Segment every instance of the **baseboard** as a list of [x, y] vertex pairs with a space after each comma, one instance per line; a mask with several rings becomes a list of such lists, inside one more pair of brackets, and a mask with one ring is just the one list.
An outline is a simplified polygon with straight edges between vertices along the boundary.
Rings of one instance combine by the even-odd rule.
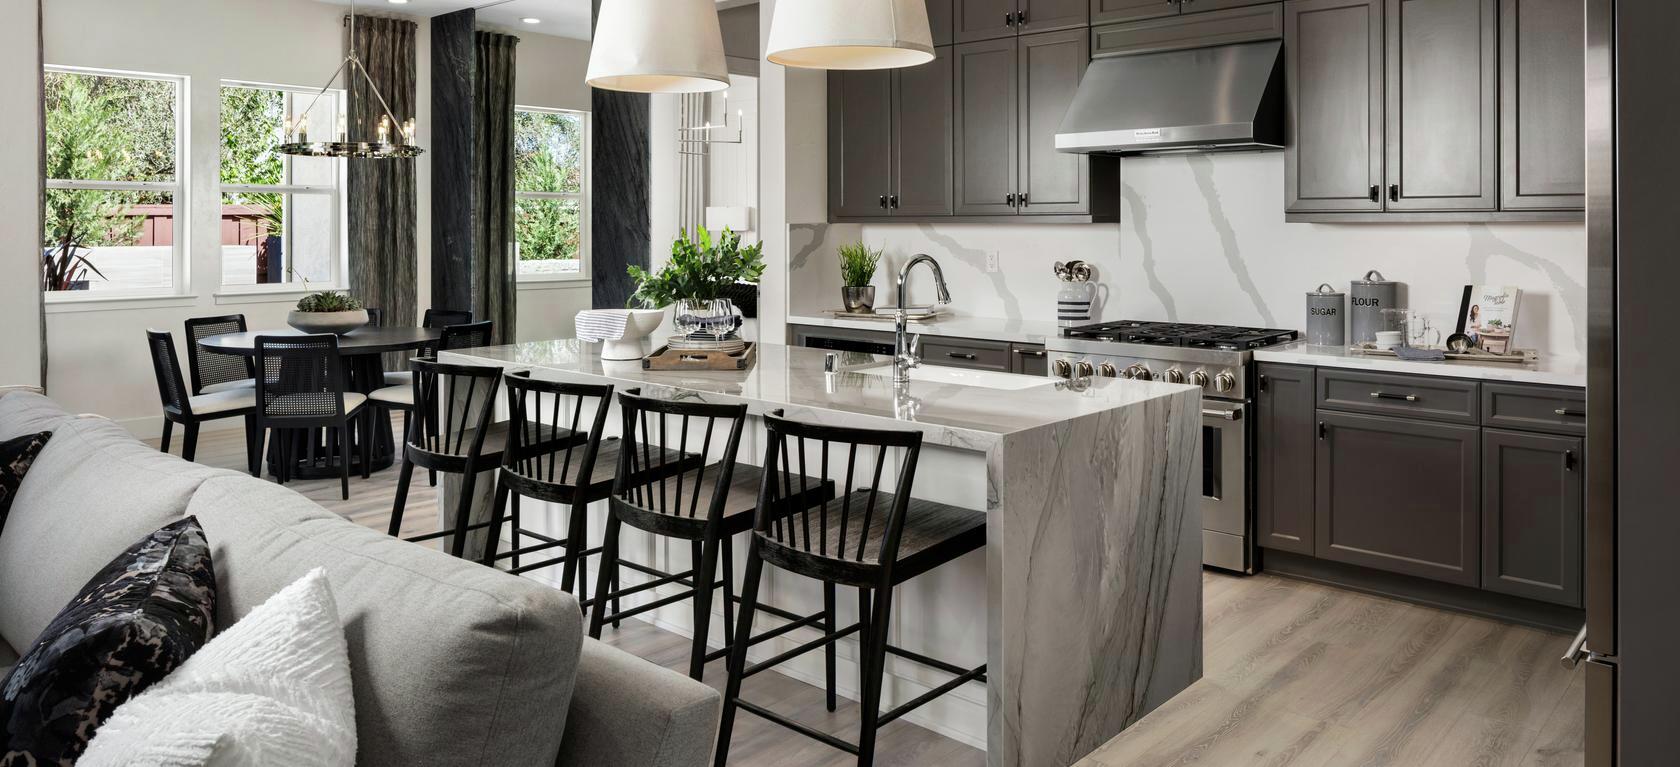
[[1264, 549], [1261, 560], [1265, 572], [1483, 617], [1568, 634], [1575, 633], [1586, 619], [1583, 610], [1485, 591], [1479, 589], [1361, 567], [1278, 550]]
[[[144, 440], [157, 439], [161, 437], [164, 419], [161, 415], [135, 417], [123, 419], [110, 419], [126, 429], [137, 438]], [[226, 430], [244, 428], [244, 419], [235, 417], [205, 421], [200, 426], [200, 435]], [[179, 453], [184, 428], [177, 423], [172, 435], [172, 452]]]
[[[951, 739], [983, 751], [987, 749], [984, 730], [976, 734], [953, 726], [946, 719], [986, 722], [986, 685], [972, 681], [905, 715], [902, 719]], [[909, 700], [944, 682], [949, 676], [888, 655], [887, 681], [883, 686], [882, 711]], [[860, 647], [855, 637], [844, 638], [837, 645], [836, 694], [850, 701], [859, 701], [860, 693], [852, 683], [858, 678], [856, 659]], [[693, 639], [693, 623], [688, 602], [680, 602], [630, 619], [642, 620], [670, 633]], [[820, 651], [815, 651], [774, 667], [773, 671], [806, 684], [821, 692], [826, 687], [825, 677], [816, 661], [821, 658]], [[748, 657], [751, 662], [762, 661], [817, 637], [815, 629], [800, 629], [749, 648]], [[657, 587], [625, 601], [634, 605], [682, 592], [682, 587]], [[713, 649], [722, 648], [721, 611], [716, 609], [707, 645]], [[621, 586], [632, 586], [652, 579], [644, 574], [620, 570]], [[761, 630], [767, 630], [787, 623], [782, 618], [760, 613]], [[559, 589], [558, 577], [532, 572], [523, 576]], [[947, 717], [935, 715], [942, 707], [953, 716]], [[815, 665], [817, 670], [801, 669], [804, 664]]]

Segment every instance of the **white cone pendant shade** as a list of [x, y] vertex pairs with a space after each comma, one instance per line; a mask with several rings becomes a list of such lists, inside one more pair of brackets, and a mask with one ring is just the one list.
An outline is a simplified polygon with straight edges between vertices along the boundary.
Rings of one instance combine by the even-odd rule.
[[767, 59], [774, 63], [792, 67], [841, 70], [886, 69], [915, 66], [934, 60], [934, 54], [925, 0], [777, 0], [767, 47]]
[[715, 0], [603, 0], [595, 29], [586, 80], [590, 86], [603, 89], [649, 93], [684, 93], [718, 91], [730, 86]]

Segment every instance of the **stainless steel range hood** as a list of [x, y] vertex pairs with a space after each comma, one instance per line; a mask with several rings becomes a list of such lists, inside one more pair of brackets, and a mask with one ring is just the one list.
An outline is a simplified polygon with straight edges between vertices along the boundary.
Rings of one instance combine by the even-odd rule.
[[1085, 74], [1056, 137], [1056, 149], [1066, 152], [1135, 154], [1281, 148], [1283, 144], [1283, 73], [1280, 40], [1254, 42], [1093, 60]]

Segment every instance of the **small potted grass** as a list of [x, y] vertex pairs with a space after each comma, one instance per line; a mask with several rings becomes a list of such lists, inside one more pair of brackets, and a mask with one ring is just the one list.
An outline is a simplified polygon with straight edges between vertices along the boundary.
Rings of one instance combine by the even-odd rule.
[[849, 313], [873, 313], [875, 300], [875, 288], [871, 283], [883, 254], [882, 249], [872, 249], [860, 242], [840, 246], [839, 254], [843, 282], [842, 293], [844, 310]]

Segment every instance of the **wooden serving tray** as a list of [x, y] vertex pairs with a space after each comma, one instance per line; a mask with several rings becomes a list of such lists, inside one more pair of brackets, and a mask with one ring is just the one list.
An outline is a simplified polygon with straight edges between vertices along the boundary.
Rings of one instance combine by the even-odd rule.
[[642, 360], [642, 369], [656, 371], [738, 371], [747, 369], [755, 365], [758, 346], [756, 342], [747, 342], [744, 349], [731, 353], [710, 350], [682, 349], [674, 350], [667, 346], [662, 346]]

